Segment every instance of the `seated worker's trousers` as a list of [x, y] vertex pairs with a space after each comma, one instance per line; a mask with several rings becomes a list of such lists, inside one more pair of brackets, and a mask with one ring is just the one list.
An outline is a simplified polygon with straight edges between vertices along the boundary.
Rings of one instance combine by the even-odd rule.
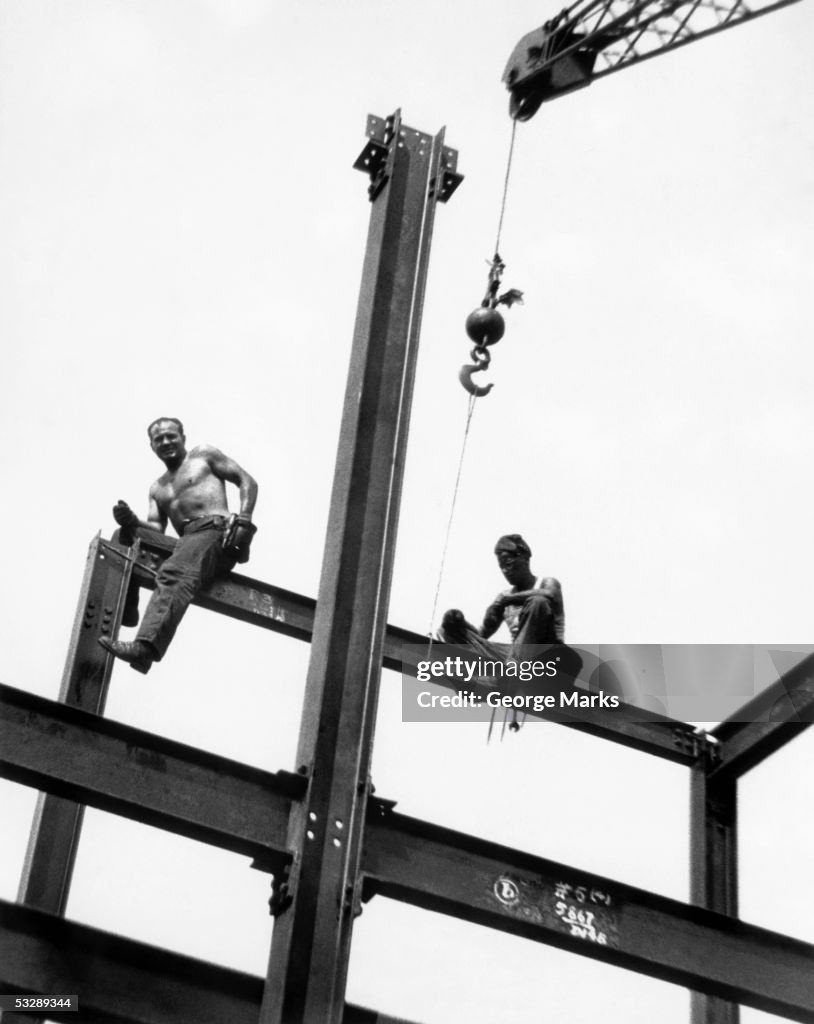
[[147, 643], [154, 649], [156, 661], [161, 661], [187, 609], [197, 595], [215, 580], [228, 574], [235, 564], [234, 556], [224, 551], [223, 540], [228, 521], [225, 516], [205, 516], [188, 523], [173, 552], [162, 564], [156, 575], [156, 586], [145, 611], [136, 638]]
[[441, 642], [473, 649], [482, 659], [506, 661], [510, 659], [517, 661], [539, 659], [544, 655], [540, 647], [549, 648], [544, 657], [549, 658], [555, 657], [558, 663], [557, 686], [577, 679], [582, 667], [582, 657], [563, 642], [563, 616], [555, 613], [548, 598], [542, 592], [528, 598], [523, 605], [518, 621], [518, 628], [511, 645], [496, 642], [482, 637], [477, 628], [466, 620], [460, 612], [448, 611], [445, 615], [437, 637]]
[[562, 622], [557, 620], [548, 598], [541, 592], [527, 599], [523, 605], [518, 619], [517, 628], [511, 647], [484, 639], [473, 625], [462, 618], [458, 619], [453, 618], [450, 612], [446, 614], [438, 637], [444, 642], [455, 644], [468, 644], [476, 646], [485, 654], [503, 659], [512, 651], [521, 651], [524, 646], [563, 643]]
[[558, 622], [549, 599], [542, 593], [535, 593], [532, 597], [528, 598], [522, 606], [517, 625], [517, 631], [513, 641], [513, 647], [521, 651], [525, 645], [533, 645], [563, 642], [563, 621]]

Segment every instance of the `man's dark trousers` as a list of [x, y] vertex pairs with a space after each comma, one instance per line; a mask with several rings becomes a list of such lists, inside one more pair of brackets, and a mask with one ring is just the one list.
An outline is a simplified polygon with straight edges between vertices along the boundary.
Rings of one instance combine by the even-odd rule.
[[172, 554], [165, 560], [156, 575], [156, 586], [144, 613], [137, 637], [151, 646], [155, 653], [154, 660], [160, 661], [166, 651], [185, 612], [196, 596], [216, 579], [227, 575], [235, 563], [234, 555], [224, 552], [223, 539], [228, 520], [223, 516], [205, 516], [188, 523]]

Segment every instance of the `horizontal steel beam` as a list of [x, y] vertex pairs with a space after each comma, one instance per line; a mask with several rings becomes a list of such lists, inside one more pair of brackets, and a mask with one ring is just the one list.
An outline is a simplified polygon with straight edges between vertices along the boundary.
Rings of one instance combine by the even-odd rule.
[[[222, 614], [302, 640], [310, 641], [316, 604], [314, 600], [284, 589], [233, 572], [226, 579], [215, 582], [205, 593], [198, 596], [194, 603]], [[175, 540], [156, 531], [138, 529], [139, 543], [132, 577], [141, 586], [153, 588], [155, 571], [174, 549]]]
[[[195, 603], [210, 610], [302, 640], [310, 641], [313, 627], [315, 604], [313, 599], [232, 572], [227, 579], [215, 583], [206, 593], [199, 596]], [[687, 724], [667, 717], [653, 714], [644, 721], [641, 709], [626, 710], [623, 706], [611, 715], [581, 711], [564, 725], [689, 767], [696, 762], [699, 752], [693, 728]], [[415, 662], [415, 651], [428, 644], [428, 637], [388, 624], [384, 641], [383, 663], [386, 668], [401, 672]], [[138, 530], [141, 545], [133, 577], [143, 586], [152, 586], [154, 572], [175, 546], [173, 539], [152, 531]], [[529, 711], [529, 716], [546, 720], [546, 713]], [[481, 687], [484, 695], [489, 692], [488, 687]], [[444, 685], [444, 680], [437, 679], [436, 684]]]
[[307, 783], [303, 777], [283, 772], [272, 774], [4, 685], [0, 685], [0, 774], [5, 778], [235, 852], [257, 858], [265, 865], [286, 856], [286, 836], [291, 803], [301, 797]]
[[718, 914], [563, 865], [391, 812], [384, 801], [372, 801], [362, 866], [365, 877], [365, 895], [378, 894], [558, 947], [798, 1021], [814, 1022], [814, 946]]
[[[78, 994], [79, 1013], [49, 1013], [49, 1019], [74, 1024], [164, 1024], [257, 1024], [264, 979], [82, 925], [20, 905], [0, 900], [0, 989], [5, 993], [48, 994]], [[410, 1024], [348, 1003], [344, 1011], [343, 1024]]]
[[814, 655], [810, 655], [756, 697], [747, 703], [735, 714], [711, 730], [711, 734], [718, 742], [720, 755], [711, 772], [712, 777], [739, 777], [762, 761], [805, 730], [814, 720]]
[[721, 746], [721, 762], [711, 770], [711, 776], [731, 776], [738, 778], [767, 758], [804, 731], [810, 723], [793, 722], [761, 722], [739, 723], [739, 728], [731, 734]]
[[[690, 767], [697, 762], [702, 753], [702, 740], [694, 728], [689, 724], [621, 702], [611, 713], [597, 709], [582, 709], [558, 708], [554, 710], [536, 710], [532, 707], [524, 708], [522, 713], [524, 717], [565, 725], [578, 731], [604, 739]], [[465, 684], [465, 689], [480, 698], [483, 707], [488, 707], [488, 697], [495, 692], [491, 686], [474, 678]], [[432, 679], [432, 684], [456, 692], [463, 688], [460, 679], [441, 676]], [[404, 672], [411, 671], [408, 658], [415, 664], [415, 654], [404, 652]]]
[[[363, 862], [367, 890], [576, 951], [717, 996], [803, 1021], [814, 1021], [814, 972], [810, 971], [813, 947], [734, 920], [504, 847], [389, 812], [387, 802], [374, 799], [365, 839]], [[285, 855], [284, 838], [290, 802], [300, 797], [304, 783], [298, 776], [273, 775], [5, 686], [0, 686], [0, 771], [5, 777], [266, 861]], [[57, 985], [49, 991], [83, 991], [78, 987]]]
[[[224, 615], [304, 641], [311, 642], [316, 605], [316, 600], [234, 572], [224, 580], [218, 581], [196, 599], [194, 603]], [[152, 531], [139, 530], [140, 548], [133, 576], [141, 586], [153, 587], [155, 570], [174, 548], [174, 539]], [[427, 637], [388, 624], [383, 659], [384, 667], [401, 672], [405, 648], [409, 645], [427, 644]]]

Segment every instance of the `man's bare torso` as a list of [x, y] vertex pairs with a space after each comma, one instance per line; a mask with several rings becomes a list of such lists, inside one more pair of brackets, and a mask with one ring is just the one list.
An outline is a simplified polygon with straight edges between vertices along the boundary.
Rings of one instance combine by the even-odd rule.
[[200, 446], [189, 451], [180, 466], [173, 470], [168, 470], [151, 486], [150, 497], [155, 503], [164, 521], [168, 519], [178, 534], [182, 533], [186, 522], [201, 516], [229, 514], [224, 483], [214, 472], [210, 464], [206, 446]]

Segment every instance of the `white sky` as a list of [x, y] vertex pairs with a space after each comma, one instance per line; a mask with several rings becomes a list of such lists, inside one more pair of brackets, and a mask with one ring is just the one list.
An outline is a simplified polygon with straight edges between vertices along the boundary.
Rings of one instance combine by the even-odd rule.
[[[147, 487], [161, 468], [147, 446], [145, 425], [158, 414], [182, 417], [190, 443], [217, 443], [261, 481], [251, 575], [315, 596], [369, 212], [365, 178], [350, 167], [364, 144], [365, 115], [402, 109], [406, 124], [433, 133], [445, 125], [466, 182], [437, 215], [389, 621], [423, 633], [428, 629], [467, 402], [456, 375], [469, 353], [462, 322], [481, 299], [494, 242], [510, 129], [501, 71], [517, 39], [555, 13], [556, 4], [361, 0], [283, 4], [260, 0], [6, 0], [0, 6], [0, 323], [6, 366], [2, 387], [4, 575], [0, 680], [55, 699], [88, 545], [120, 496], [145, 513]], [[812, 289], [814, 103], [809, 48], [814, 10], [806, 2], [617, 75], [548, 106], [519, 129], [503, 237], [504, 285], [525, 290], [526, 304], [508, 312], [506, 337], [493, 351], [493, 393], [476, 408], [438, 608], [460, 606], [476, 619], [501, 585], [490, 551], [498, 534], [522, 531], [534, 549], [533, 567], [562, 579], [571, 643], [811, 643], [812, 357], [804, 321]], [[479, 726], [402, 724], [397, 676], [384, 674], [374, 767], [377, 795], [398, 800], [400, 810], [685, 900], [687, 893], [687, 771], [555, 726], [536, 725], [489, 747]], [[348, 1000], [421, 1022], [685, 1022], [689, 1006], [685, 990], [497, 933], [376, 898], [357, 921]], [[235, 857], [107, 815], [88, 813], [68, 915], [76, 919], [262, 975], [269, 947], [268, 879]], [[107, 706], [110, 717], [271, 769], [292, 768], [308, 647], [193, 608], [167, 658], [147, 678], [117, 668]], [[806, 734], [743, 781], [742, 917], [810, 941], [814, 898], [805, 886], [814, 833], [799, 808], [811, 799], [811, 736]], [[0, 849], [0, 896], [14, 899], [35, 796], [2, 781], [4, 841]], [[744, 1024], [767, 1017], [745, 1010]]]

